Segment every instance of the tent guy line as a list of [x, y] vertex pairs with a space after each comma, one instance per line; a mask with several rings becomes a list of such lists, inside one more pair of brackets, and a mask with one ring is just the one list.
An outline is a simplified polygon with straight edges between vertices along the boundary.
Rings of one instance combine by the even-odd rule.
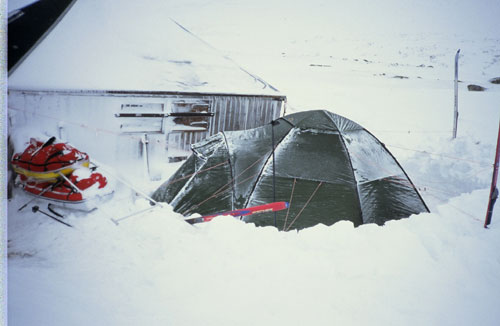
[[191, 178], [192, 177], [198, 174], [211, 170], [220, 166], [226, 165], [231, 163], [229, 161], [225, 161], [223, 162], [222, 162], [213, 166], [209, 167], [205, 169], [200, 170], [194, 173], [186, 175], [186, 176], [170, 181], [169, 184], [173, 184], [180, 181]]
[[[286, 229], [286, 231], [289, 231], [292, 226], [297, 220], [308, 205], [320, 187], [323, 183], [324, 182], [320, 182], [311, 195], [307, 201], [303, 206], [299, 212], [291, 222]], [[286, 223], [285, 224], [286, 226]]]
[[[13, 110], [18, 111], [37, 116], [54, 120], [73, 125], [99, 133], [100, 132], [113, 134], [128, 138], [134, 140], [141, 141], [142, 138], [139, 136], [127, 135], [110, 130], [102, 128], [96, 128], [88, 125], [73, 121], [63, 119], [27, 110], [18, 108], [8, 107], [9, 110]], [[405, 147], [398, 145], [389, 144], [385, 143], [386, 147], [391, 147], [423, 154], [439, 156], [443, 158], [454, 160], [459, 160], [483, 166], [491, 167], [494, 163], [489, 163], [457, 157], [451, 156], [447, 153], [443, 152], [444, 153], [431, 152], [424, 150]], [[155, 143], [162, 144], [168, 144], [168, 142], [164, 140], [155, 140]], [[428, 133], [427, 131], [423, 130], [418, 132], [424, 133]]]
[[472, 213], [466, 211], [462, 209], [457, 206], [452, 204], [448, 201], [444, 200], [433, 194], [429, 194], [431, 193], [427, 194], [443, 202], [446, 201], [448, 206], [452, 207], [453, 208], [463, 214], [471, 218], [472, 219], [481, 223], [484, 223], [484, 221], [478, 218]]
[[[197, 208], [212, 199], [216, 198], [221, 195], [234, 188], [234, 186], [241, 184], [245, 182], [259, 174], [260, 173], [256, 173], [256, 174], [250, 176], [240, 181], [236, 184], [231, 186], [229, 185], [235, 180], [231, 180], [231, 182], [220, 188], [209, 197], [206, 198], [206, 199], [199, 203], [192, 206], [192, 208], [188, 209], [185, 214], [188, 214], [193, 210]], [[223, 188], [227, 187], [228, 188], [224, 189]]]
[[[230, 186], [233, 182], [259, 162], [267, 158], [265, 157], [267, 156], [263, 156], [259, 158], [248, 167], [236, 176], [234, 177], [227, 183], [223, 186], [217, 190], [209, 197], [205, 199], [201, 202], [195, 205], [190, 209], [185, 213], [188, 214], [191, 210], [195, 209], [205, 203], [211, 199], [215, 198], [221, 194], [233, 188], [235, 185]], [[237, 185], [242, 183], [253, 177], [255, 177], [255, 174], [239, 182]], [[205, 171], [210, 171], [213, 167], [209, 168], [203, 170]], [[199, 173], [195, 173], [191, 174], [191, 178], [192, 177], [198, 174]], [[228, 159], [226, 162], [230, 162]], [[167, 184], [171, 184], [170, 182]], [[225, 189], [223, 188], [228, 187]]]
[[431, 152], [424, 150], [411, 149], [411, 148], [399, 146], [400, 145], [385, 144], [386, 146], [414, 152], [429, 155], [440, 156], [438, 157], [454, 160], [458, 160], [474, 164], [477, 164], [483, 166], [487, 166], [491, 167], [495, 163], [489, 163], [478, 161], [456, 157], [451, 156], [446, 153], [441, 153]]

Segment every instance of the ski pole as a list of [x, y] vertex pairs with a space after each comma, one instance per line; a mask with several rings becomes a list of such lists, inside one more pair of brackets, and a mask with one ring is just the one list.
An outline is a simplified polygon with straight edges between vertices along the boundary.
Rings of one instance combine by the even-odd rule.
[[80, 189], [68, 178], [62, 173], [59, 170], [58, 174], [73, 188], [73, 190], [79, 193], [82, 193]]
[[100, 166], [98, 167], [108, 174], [124, 184], [133, 190], [138, 194], [147, 199], [152, 203], [155, 205], [159, 205], [162, 206], [162, 205], [143, 192], [137, 189], [128, 182], [122, 178], [121, 178], [110, 172], [106, 169], [102, 167], [102, 164], [96, 164], [99, 162], [93, 161], [92, 164]]
[[133, 216], [149, 211], [154, 209], [158, 207], [160, 207], [156, 205], [153, 206], [136, 212], [135, 212], [123, 217], [116, 219], [111, 218], [111, 220], [114, 224], [118, 226], [120, 222]]
[[39, 212], [53, 219], [58, 222], [63, 224], [69, 227], [73, 227], [73, 226], [51, 215], [45, 212], [40, 210], [38, 206], [33, 206], [32, 208], [32, 212], [34, 213]]

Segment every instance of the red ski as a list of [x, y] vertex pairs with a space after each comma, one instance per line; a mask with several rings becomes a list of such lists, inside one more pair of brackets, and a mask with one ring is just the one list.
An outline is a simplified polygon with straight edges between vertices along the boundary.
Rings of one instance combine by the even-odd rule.
[[239, 218], [249, 215], [268, 212], [274, 212], [283, 210], [288, 208], [288, 202], [276, 202], [272, 203], [256, 206], [230, 211], [199, 217], [186, 219], [185, 221], [191, 224], [206, 222], [210, 221], [217, 216], [231, 216]]

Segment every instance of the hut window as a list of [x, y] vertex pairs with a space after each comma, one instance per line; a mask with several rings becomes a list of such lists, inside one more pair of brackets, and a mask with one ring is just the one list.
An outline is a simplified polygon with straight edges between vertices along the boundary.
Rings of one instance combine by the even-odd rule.
[[209, 121], [213, 114], [211, 110], [211, 103], [209, 100], [193, 99], [187, 99], [185, 100], [180, 100], [172, 103], [172, 112], [171, 116], [175, 125], [173, 129], [174, 130], [206, 131], [209, 127]]
[[163, 130], [163, 120], [165, 116], [163, 103], [141, 103], [137, 104], [122, 104], [121, 107], [120, 112], [114, 115], [120, 120], [120, 129], [124, 132], [153, 132], [161, 133]]

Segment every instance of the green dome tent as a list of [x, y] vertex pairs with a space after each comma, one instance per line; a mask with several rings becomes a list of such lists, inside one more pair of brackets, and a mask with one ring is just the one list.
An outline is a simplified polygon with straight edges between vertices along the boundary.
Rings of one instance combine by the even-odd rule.
[[[429, 210], [402, 168], [381, 142], [359, 125], [352, 121], [328, 111], [318, 110], [297, 113], [285, 116], [268, 125], [254, 129], [219, 133], [191, 146], [194, 152], [172, 177], [155, 191], [153, 199], [171, 204], [175, 211], [187, 216], [196, 213], [204, 215], [260, 205], [276, 201], [289, 201], [289, 208], [276, 213], [277, 227], [284, 230], [301, 229], [321, 223], [329, 225], [341, 220], [351, 220], [356, 226], [366, 223], [375, 223], [382, 225], [385, 221], [403, 218]], [[274, 225], [274, 212], [244, 216], [245, 221], [261, 225]]]

